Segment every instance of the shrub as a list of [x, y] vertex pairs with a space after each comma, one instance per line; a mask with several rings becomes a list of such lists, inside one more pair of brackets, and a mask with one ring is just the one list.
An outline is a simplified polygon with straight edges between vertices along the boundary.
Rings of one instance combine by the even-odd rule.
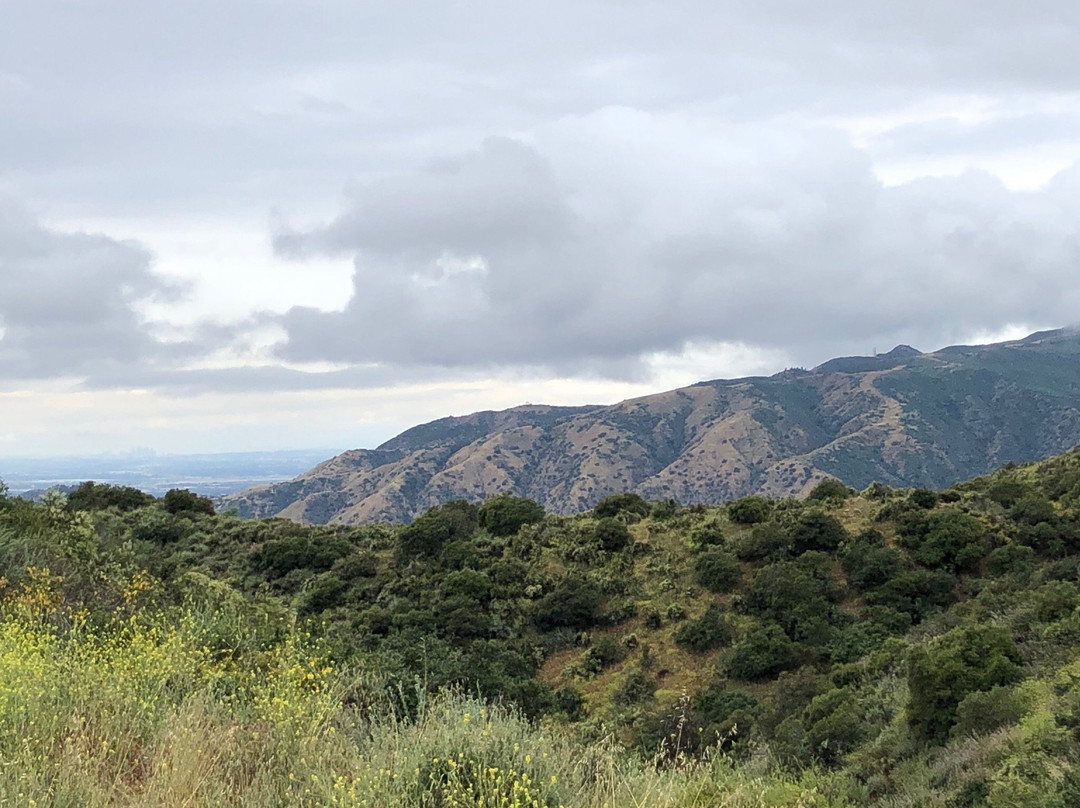
[[1011, 574], [1022, 580], [1029, 578], [1034, 569], [1034, 550], [1026, 546], [1015, 544], [1008, 544], [992, 551], [986, 559], [986, 571], [993, 576], [998, 577]]
[[446, 544], [468, 539], [472, 537], [480, 523], [480, 514], [474, 506], [463, 500], [455, 500], [430, 509], [401, 530], [398, 535], [397, 559], [399, 564], [404, 564], [415, 558], [433, 558], [439, 555]]
[[594, 528], [594, 537], [603, 551], [611, 553], [620, 551], [626, 547], [630, 540], [629, 531], [625, 523], [612, 517], [601, 518]]
[[277, 576], [282, 576], [296, 569], [307, 569], [315, 571], [325, 571], [330, 569], [336, 561], [353, 553], [353, 546], [345, 539], [338, 537], [318, 537], [312, 538], [302, 535], [267, 541], [260, 550], [256, 558], [257, 563], [260, 568], [271, 571]]
[[76, 511], [91, 510], [103, 510], [113, 507], [123, 512], [135, 510], [153, 503], [154, 497], [138, 489], [128, 486], [117, 486], [89, 481], [80, 484], [75, 490], [68, 494], [67, 503], [69, 508]]
[[212, 501], [207, 497], [199, 495], [187, 489], [171, 489], [163, 496], [163, 503], [166, 510], [172, 514], [189, 513], [211, 515], [215, 513]]
[[543, 520], [545, 515], [543, 507], [531, 499], [504, 494], [489, 499], [479, 508], [479, 524], [494, 536], [503, 537], [515, 535], [523, 525], [538, 523]]
[[564, 627], [583, 629], [595, 624], [601, 601], [601, 594], [596, 585], [581, 578], [570, 576], [562, 579], [552, 591], [533, 604], [533, 622], [542, 630]]
[[796, 665], [797, 661], [797, 647], [779, 626], [774, 624], [767, 624], [753, 630], [735, 645], [727, 667], [730, 675], [740, 680], [753, 680], [775, 675]]
[[733, 553], [742, 561], [756, 561], [769, 558], [777, 559], [787, 554], [791, 544], [791, 540], [787, 532], [778, 524], [774, 522], [765, 522], [754, 525], [749, 534], [745, 534], [730, 542], [730, 547]]
[[630, 513], [640, 517], [648, 516], [650, 512], [650, 506], [642, 497], [635, 493], [622, 493], [609, 496], [601, 500], [593, 509], [593, 515], [599, 518], [614, 517], [624, 512]]
[[297, 610], [299, 614], [316, 614], [338, 605], [342, 601], [347, 588], [346, 584], [332, 573], [324, 573], [313, 578], [301, 592], [297, 604]]
[[867, 604], [885, 607], [910, 615], [912, 622], [919, 622], [933, 610], [947, 605], [953, 601], [956, 581], [951, 575], [942, 571], [914, 570], [902, 573], [866, 595]]
[[718, 548], [711, 548], [701, 553], [695, 560], [695, 572], [697, 580], [700, 585], [713, 592], [720, 593], [730, 592], [737, 585], [742, 573], [741, 565], [734, 556]]
[[882, 585], [898, 575], [901, 569], [901, 558], [899, 553], [885, 546], [882, 534], [875, 530], [868, 530], [858, 536], [847, 550], [841, 557], [841, 565], [849, 582], [854, 586], [862, 590], [871, 589]]
[[735, 523], [752, 525], [767, 521], [772, 511], [773, 505], [772, 501], [765, 497], [752, 495], [731, 502], [728, 506], [728, 516]]
[[694, 653], [704, 653], [730, 644], [733, 632], [723, 616], [723, 611], [719, 604], [713, 602], [702, 617], [684, 624], [675, 632], [674, 639], [678, 645]]
[[814, 550], [828, 552], [835, 551], [848, 536], [847, 532], [837, 518], [817, 510], [809, 510], [800, 515], [791, 533], [793, 549], [795, 555]]
[[925, 648], [916, 648], [909, 657], [908, 670], [909, 699], [907, 710], [908, 723], [916, 737], [931, 744], [944, 743], [956, 719], [957, 707], [969, 693], [989, 690], [995, 686], [1014, 683], [1020, 676], [1019, 656], [1010, 634], [995, 626], [961, 626], [931, 640]]
[[930, 510], [936, 507], [939, 501], [939, 495], [935, 492], [931, 490], [923, 488], [916, 488], [911, 491], [908, 496], [908, 501], [912, 504], [921, 509]]
[[804, 639], [819, 635], [831, 619], [833, 610], [828, 597], [833, 594], [819, 577], [803, 566], [795, 562], [778, 562], [760, 569], [745, 590], [739, 603], [740, 608], [749, 613], [766, 619], [780, 626], [793, 638]]
[[690, 537], [693, 542], [700, 547], [722, 546], [725, 542], [725, 536], [722, 528], [719, 522], [713, 519], [711, 519], [701, 524], [695, 525], [690, 532]]
[[612, 697], [612, 701], [617, 705], [630, 706], [650, 700], [655, 692], [656, 686], [654, 680], [638, 668], [629, 672], [618, 684]]
[[989, 690], [972, 692], [965, 696], [956, 709], [956, 722], [951, 731], [951, 737], [960, 738], [991, 733], [1001, 727], [1017, 723], [1027, 711], [1027, 699], [1015, 687], [995, 686]]
[[979, 561], [988, 551], [989, 538], [986, 529], [980, 520], [954, 508], [947, 508], [930, 514], [923, 518], [908, 518], [901, 527], [900, 540], [915, 560], [926, 567], [950, 569], [967, 569]]
[[837, 479], [831, 478], [826, 478], [817, 483], [811, 491], [806, 496], [806, 501], [817, 502], [822, 502], [828, 500], [843, 501], [856, 493], [850, 488]]

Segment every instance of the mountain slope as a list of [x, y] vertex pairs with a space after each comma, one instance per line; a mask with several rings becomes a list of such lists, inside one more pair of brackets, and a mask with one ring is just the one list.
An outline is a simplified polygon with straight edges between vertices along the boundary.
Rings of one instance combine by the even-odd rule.
[[1070, 329], [1034, 334], [1023, 340], [984, 346], [955, 346], [924, 355], [905, 345], [881, 356], [834, 359], [812, 370], [789, 370], [774, 376], [705, 382], [608, 406], [573, 408], [529, 406], [436, 421], [411, 429], [374, 450], [348, 451], [285, 483], [263, 486], [223, 499], [221, 505], [247, 516], [282, 516], [306, 522], [352, 523], [408, 520], [439, 502], [456, 497], [475, 501], [508, 490], [536, 499], [550, 511], [566, 513], [587, 509], [606, 494], [633, 490], [650, 499], [672, 498], [684, 504], [714, 503], [758, 492], [774, 496], [801, 494], [823, 477], [835, 476], [860, 489], [874, 480], [897, 486], [942, 487], [1005, 463], [1035, 460], [1080, 444], [1080, 332]]

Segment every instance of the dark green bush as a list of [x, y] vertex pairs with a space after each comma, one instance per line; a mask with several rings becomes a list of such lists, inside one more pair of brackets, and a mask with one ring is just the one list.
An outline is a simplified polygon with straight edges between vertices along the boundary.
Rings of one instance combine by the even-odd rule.
[[487, 500], [479, 509], [479, 524], [494, 536], [503, 537], [514, 535], [525, 525], [541, 522], [545, 517], [544, 508], [531, 499], [503, 494]]
[[788, 555], [791, 545], [791, 538], [782, 526], [773, 521], [755, 524], [748, 534], [744, 534], [729, 542], [731, 551], [742, 561], [757, 561], [767, 559], [776, 560]]
[[958, 706], [968, 694], [1015, 682], [1020, 676], [1019, 655], [1011, 636], [1003, 629], [992, 626], [960, 626], [930, 641], [926, 647], [914, 649], [909, 658], [908, 670], [909, 698], [907, 710], [908, 723], [917, 738], [931, 744], [945, 743], [956, 718]]
[[885, 607], [908, 614], [915, 623], [919, 622], [933, 610], [942, 608], [954, 600], [956, 579], [944, 571], [912, 570], [902, 573], [866, 595], [867, 604]]
[[836, 517], [817, 510], [808, 510], [799, 516], [791, 532], [793, 551], [794, 555], [813, 550], [827, 552], [835, 551], [848, 536], [847, 532]]
[[187, 489], [172, 489], [165, 494], [162, 501], [166, 510], [172, 514], [188, 513], [195, 514], [214, 515], [215, 511], [211, 500], [207, 497], [199, 495]]
[[823, 502], [827, 500], [842, 501], [847, 499], [855, 494], [854, 490], [850, 488], [837, 479], [831, 478], [826, 478], [817, 483], [806, 496], [806, 500], [812, 502]]
[[314, 571], [327, 571], [339, 560], [353, 553], [353, 545], [343, 538], [326, 536], [322, 537], [310, 537], [301, 535], [271, 540], [263, 545], [256, 558], [258, 566], [262, 569], [271, 571], [275, 576], [281, 576], [295, 569], [306, 569]]
[[854, 539], [841, 557], [841, 565], [849, 582], [860, 590], [871, 589], [882, 585], [899, 574], [902, 566], [900, 553], [886, 547], [881, 533], [872, 529], [864, 532]]
[[301, 592], [297, 604], [297, 610], [299, 614], [316, 614], [339, 605], [342, 601], [347, 588], [346, 584], [332, 573], [324, 573], [313, 578]]
[[734, 646], [732, 655], [728, 663], [728, 673], [735, 678], [749, 681], [775, 675], [782, 671], [797, 666], [797, 647], [779, 626], [772, 624], [767, 624], [753, 630]]
[[138, 489], [127, 486], [118, 486], [88, 481], [80, 484], [75, 490], [68, 494], [67, 504], [70, 509], [80, 511], [102, 510], [113, 508], [123, 512], [131, 511], [148, 505], [154, 502], [154, 497]]
[[611, 553], [618, 552], [625, 548], [630, 541], [629, 531], [625, 523], [613, 517], [606, 517], [599, 520], [594, 528], [594, 536], [601, 549], [605, 552]]
[[533, 621], [540, 630], [549, 630], [560, 627], [587, 628], [596, 623], [601, 602], [601, 594], [596, 585], [581, 578], [570, 576], [560, 580], [555, 589], [533, 604]]
[[601, 500], [593, 509], [593, 514], [598, 518], [614, 517], [625, 512], [641, 517], [649, 515], [651, 509], [649, 503], [636, 493], [623, 493], [609, 496]]
[[752, 495], [731, 502], [728, 506], [728, 517], [735, 523], [752, 525], [766, 521], [772, 513], [773, 505], [772, 501], [765, 497]]
[[732, 555], [718, 548], [709, 548], [700, 553], [695, 560], [694, 568], [697, 580], [700, 585], [715, 593], [726, 593], [734, 589], [742, 575], [742, 569], [738, 560]]
[[675, 632], [674, 639], [678, 645], [694, 653], [705, 653], [711, 650], [727, 646], [731, 642], [733, 631], [723, 616], [723, 610], [719, 604], [712, 603], [702, 617], [685, 623]]
[[1008, 544], [994, 550], [986, 557], [986, 572], [996, 577], [1012, 574], [1022, 580], [1029, 578], [1034, 569], [1034, 552], [1032, 548], [1016, 544]]

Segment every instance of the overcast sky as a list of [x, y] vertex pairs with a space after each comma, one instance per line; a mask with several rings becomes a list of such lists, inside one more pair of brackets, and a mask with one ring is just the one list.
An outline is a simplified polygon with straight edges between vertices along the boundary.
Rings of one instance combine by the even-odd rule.
[[710, 378], [767, 373], [906, 342], [926, 351], [957, 342], [987, 341], [1080, 322], [1080, 4], [994, 0], [674, 2], [360, 2], [344, 0], [0, 0], [0, 454], [74, 454], [147, 447], [166, 452], [373, 446], [419, 420], [525, 403], [601, 403]]

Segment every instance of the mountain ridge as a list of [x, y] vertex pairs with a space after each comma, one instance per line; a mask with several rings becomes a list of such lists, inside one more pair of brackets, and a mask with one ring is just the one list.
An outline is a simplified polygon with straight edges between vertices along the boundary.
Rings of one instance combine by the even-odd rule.
[[377, 521], [406, 521], [449, 498], [477, 501], [506, 490], [535, 499], [550, 511], [566, 513], [587, 509], [608, 494], [632, 490], [650, 499], [674, 499], [684, 504], [712, 504], [754, 493], [777, 496], [800, 495], [827, 476], [861, 488], [875, 480], [897, 486], [942, 487], [1006, 463], [1035, 460], [1080, 444], [1080, 332], [1060, 329], [987, 346], [952, 346], [927, 354], [905, 345], [872, 357], [837, 357], [810, 370], [792, 369], [771, 376], [713, 380], [607, 405], [568, 407], [533, 405], [445, 418], [413, 427], [372, 450], [351, 450], [326, 461], [291, 481], [257, 487], [219, 501], [245, 516], [280, 516], [304, 522], [349, 524]]

